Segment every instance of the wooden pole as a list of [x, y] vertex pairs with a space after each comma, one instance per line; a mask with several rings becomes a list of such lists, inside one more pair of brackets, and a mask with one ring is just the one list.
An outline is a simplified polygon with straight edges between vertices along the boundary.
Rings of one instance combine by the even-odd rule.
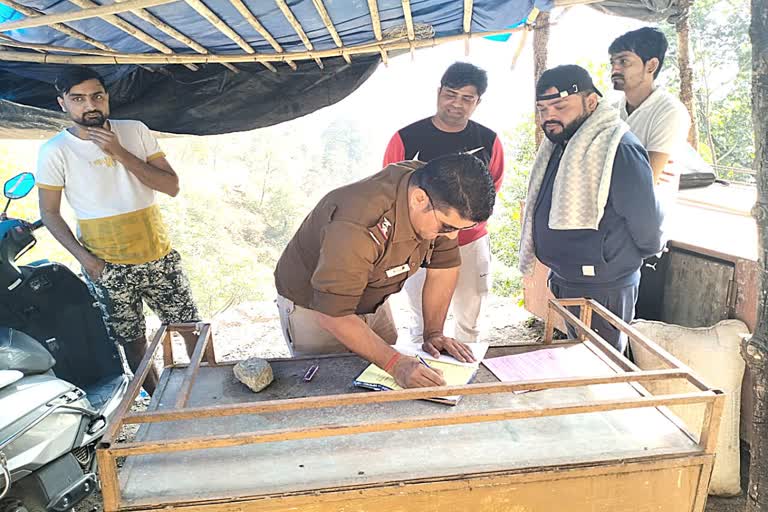
[[[115, 52], [116, 50], [61, 23], [52, 23], [50, 27], [73, 38], [87, 43], [95, 47], [104, 51]], [[0, 4], [8, 6], [28, 17], [39, 17], [45, 15], [38, 11], [20, 4], [12, 0], [0, 0]]]
[[384, 393], [357, 393], [276, 400], [238, 404], [230, 404], [179, 409], [147, 411], [133, 413], [123, 418], [123, 424], [150, 423], [253, 414], [267, 414], [281, 412], [378, 403], [385, 403], [447, 395], [485, 395], [489, 394], [579, 387], [604, 384], [637, 383], [683, 379], [690, 382], [688, 372], [676, 369], [655, 370], [619, 373], [600, 377], [579, 377], [564, 379], [544, 379], [524, 382], [506, 383], [494, 382], [435, 388], [415, 388]]
[[691, 118], [691, 123], [688, 137], [688, 141], [694, 149], [698, 150], [698, 132], [696, 120], [695, 99], [693, 91], [693, 71], [690, 62], [690, 46], [689, 35], [690, 31], [689, 16], [692, 0], [680, 0], [680, 8], [683, 14], [677, 22], [676, 27], [678, 42], [678, 64], [681, 84], [680, 87], [680, 97], [681, 101], [686, 107]]
[[[199, 14], [217, 29], [229, 38], [248, 54], [256, 54], [256, 52], [247, 42], [212, 11], [200, 0], [184, 0]], [[261, 64], [272, 72], [276, 72], [274, 66], [268, 62], [261, 62]]]
[[156, 333], [135, 373], [133, 379], [130, 383], [123, 398], [114, 413], [114, 417], [118, 421], [113, 421], [109, 424], [105, 433], [100, 442], [101, 447], [108, 448], [116, 438], [123, 424], [122, 419], [127, 415], [140, 391], [143, 384], [152, 367], [154, 357], [166, 333], [167, 327], [162, 324]]
[[[471, 28], [473, 12], [473, 0], [464, 0], [463, 25], [463, 30], [465, 34], [469, 35], [471, 32]], [[465, 55], [469, 56], [469, 45], [470, 39], [468, 36], [465, 42]]]
[[107, 51], [99, 49], [89, 48], [75, 48], [52, 45], [33, 43], [28, 43], [16, 40], [7, 36], [0, 34], [0, 45], [7, 47], [29, 49], [41, 52], [59, 52], [86, 55], [90, 55], [111, 56], [117, 53], [114, 51]]
[[760, 286], [757, 326], [753, 335], [745, 345], [742, 352], [754, 380], [753, 388], [754, 406], [750, 455], [749, 484], [747, 492], [746, 507], [747, 512], [768, 512], [768, 300], [768, 115], [768, 0], [751, 0], [751, 16], [750, 35], [752, 46], [752, 115], [754, 127], [756, 148], [754, 166], [757, 178], [757, 199], [753, 212], [758, 224]]
[[[153, 48], [165, 54], [169, 55], [174, 53], [172, 49], [121, 18], [113, 14], [101, 14], [100, 16], [103, 21], [110, 24], [123, 31]], [[74, 4], [79, 6], [84, 11], [96, 10], [99, 5], [90, 0], [69, 0]], [[122, 3], [114, 4], [111, 5], [118, 5], [124, 7], [135, 2], [132, 0]], [[184, 64], [189, 69], [195, 71], [199, 68], [194, 65]], [[131, 10], [141, 8], [139, 7], [132, 7]], [[125, 8], [120, 11], [125, 11]]]
[[[548, 45], [549, 37], [549, 20], [550, 16], [548, 12], [541, 11], [537, 16], [535, 22], [534, 40], [533, 44], [534, 52], [534, 88], [541, 75], [547, 68]], [[542, 142], [544, 134], [536, 122], [535, 141], [537, 146]]]
[[[343, 43], [324, 5], [322, 0], [312, 0], [315, 7], [323, 22], [338, 48], [343, 48]], [[345, 61], [349, 64], [351, 64], [351, 58], [347, 53], [343, 53], [342, 55]]]
[[[230, 2], [254, 29], [258, 33], [268, 42], [277, 53], [284, 53], [284, 49], [282, 47], [258, 20], [256, 16], [249, 10], [242, 0], [230, 0]], [[285, 63], [294, 70], [297, 70], [297, 66], [292, 60], [286, 60]]]
[[[197, 52], [201, 54], [210, 54], [209, 50], [171, 26], [167, 24], [155, 16], [145, 9], [137, 9], [130, 12], [153, 26], [167, 35], [179, 41]], [[222, 63], [222, 65], [233, 72], [238, 73], [239, 69], [228, 63]]]
[[175, 404], [175, 409], [183, 409], [187, 405], [197, 373], [198, 372], [208, 345], [210, 341], [210, 324], [204, 324], [202, 328], [196, 344], [193, 353], [190, 357], [190, 365], [185, 369], [183, 380], [180, 386]]
[[96, 452], [97, 459], [102, 490], [103, 507], [105, 512], [115, 512], [119, 509], [120, 499], [120, 488], [116, 460], [108, 450], [100, 446]]
[[[294, 29], [307, 50], [311, 52], [314, 48], [310, 40], [304, 31], [301, 25], [290, 9], [285, 0], [275, 0], [276, 4], [283, 14], [288, 22]], [[320, 58], [314, 58], [315, 61], [322, 70], [324, 66]]]
[[[382, 41], [383, 38], [381, 26], [380, 16], [378, 11], [377, 0], [368, 0], [368, 5], [371, 18], [371, 22], [376, 41]], [[382, 48], [380, 52], [382, 58], [382, 62], [386, 65], [388, 65], [388, 56], [386, 50]]]
[[55, 14], [47, 14], [30, 17], [22, 20], [9, 22], [0, 24], [0, 32], [4, 32], [9, 30], [53, 25], [55, 23], [62, 23], [98, 17], [103, 17], [137, 9], [153, 7], [171, 3], [179, 0], [128, 0], [126, 1], [102, 6], [92, 3], [89, 7], [79, 10]]
[[[420, 39], [414, 41], [398, 40], [363, 44], [342, 49], [338, 48], [323, 50], [278, 54], [211, 54], [207, 55], [195, 54], [144, 54], [116, 53], [112, 56], [70, 56], [7, 51], [0, 52], [0, 61], [23, 62], [38, 62], [54, 64], [168, 64], [240, 62], [284, 62], [291, 60], [317, 59], [340, 56], [345, 52], [354, 55], [369, 54], [402, 49], [434, 47], [444, 43], [466, 39], [466, 33], [438, 38]], [[473, 33], [471, 37], [483, 37], [525, 30], [524, 26], [496, 31]]]
[[204, 437], [169, 440], [134, 442], [111, 446], [109, 450], [114, 456], [144, 455], [155, 453], [167, 453], [203, 449], [232, 447], [261, 443], [351, 435], [473, 423], [504, 421], [516, 419], [550, 417], [611, 411], [695, 404], [708, 404], [722, 400], [723, 395], [717, 390], [678, 394], [609, 400], [598, 400], [575, 403], [566, 403], [544, 408], [514, 409], [490, 409], [486, 410], [384, 421], [375, 423], [367, 422], [337, 425], [333, 424], [284, 429], [256, 431], [238, 434], [213, 435]]
[[406, 26], [409, 41], [415, 40], [415, 32], [410, 3], [410, 0], [401, 0]]

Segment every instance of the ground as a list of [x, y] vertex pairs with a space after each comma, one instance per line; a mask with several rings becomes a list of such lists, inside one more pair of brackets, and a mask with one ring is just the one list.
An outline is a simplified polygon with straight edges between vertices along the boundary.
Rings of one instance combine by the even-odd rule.
[[[213, 331], [218, 360], [238, 360], [256, 356], [263, 357], [285, 357], [289, 354], [281, 333], [275, 305], [270, 302], [252, 302], [233, 307], [217, 316], [213, 322]], [[482, 326], [485, 340], [492, 344], [535, 342], [540, 340], [543, 332], [543, 324], [532, 318], [518, 303], [517, 299], [492, 297], [484, 311], [485, 322]], [[735, 498], [709, 498], [706, 512], [742, 512], [745, 508], [743, 495]], [[399, 326], [408, 325], [408, 315], [402, 298], [395, 296], [392, 302], [394, 316]], [[75, 512], [102, 512], [101, 494], [95, 494], [79, 505]], [[133, 410], [144, 410], [148, 404], [149, 398], [138, 398]], [[120, 440], [131, 439], [135, 433], [135, 428], [122, 430]], [[184, 354], [183, 344], [180, 339], [175, 339], [175, 354]], [[400, 327], [400, 336], [408, 336], [407, 328]], [[746, 461], [742, 462], [742, 474], [747, 466]], [[150, 323], [149, 329], [153, 330], [158, 326]]]

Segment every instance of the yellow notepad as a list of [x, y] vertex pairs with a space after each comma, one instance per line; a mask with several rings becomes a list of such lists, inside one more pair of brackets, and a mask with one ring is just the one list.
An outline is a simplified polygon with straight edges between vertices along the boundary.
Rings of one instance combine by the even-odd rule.
[[[397, 384], [392, 376], [374, 364], [370, 364], [353, 382], [357, 386], [379, 391], [394, 390], [404, 389]], [[465, 366], [437, 361], [431, 360], [428, 362], [431, 368], [442, 370], [444, 378], [448, 386], [464, 385], [469, 383], [473, 378], [479, 366]], [[430, 398], [429, 400], [454, 405], [460, 400], [461, 396], [450, 396]]]

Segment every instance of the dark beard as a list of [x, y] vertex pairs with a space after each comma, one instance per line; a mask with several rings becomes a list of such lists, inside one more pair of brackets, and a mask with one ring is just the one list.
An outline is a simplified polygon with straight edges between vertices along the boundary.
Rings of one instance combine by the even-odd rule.
[[[106, 123], [107, 118], [102, 112], [98, 111], [91, 111], [83, 114], [80, 120], [76, 120], [76, 123], [82, 126], [87, 127], [101, 127]], [[89, 114], [99, 114], [95, 116], [89, 116]]]
[[541, 127], [546, 137], [552, 142], [556, 144], [561, 144], [566, 142], [571, 139], [585, 121], [589, 117], [589, 113], [586, 112], [564, 127], [560, 133], [549, 133], [545, 128], [545, 124]]

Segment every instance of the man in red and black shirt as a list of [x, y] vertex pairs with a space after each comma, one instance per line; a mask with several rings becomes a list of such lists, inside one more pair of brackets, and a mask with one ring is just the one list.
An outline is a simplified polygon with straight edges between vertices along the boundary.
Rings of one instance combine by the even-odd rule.
[[[483, 161], [488, 167], [497, 193], [501, 186], [504, 166], [502, 145], [495, 132], [475, 122], [470, 119], [487, 87], [487, 76], [485, 71], [469, 63], [457, 62], [450, 66], [443, 75], [437, 96], [437, 111], [434, 116], [418, 121], [399, 130], [389, 142], [384, 158], [384, 166], [404, 160], [419, 160], [425, 162], [437, 157], [453, 153], [470, 153]], [[475, 342], [479, 336], [478, 319], [483, 301], [491, 288], [490, 255], [490, 244], [485, 221], [472, 228], [459, 232], [459, 243], [462, 262], [451, 308], [455, 319], [455, 339], [465, 342]], [[423, 334], [422, 309], [422, 290], [426, 272], [422, 269], [406, 282], [405, 289], [409, 299], [413, 319], [411, 334], [413, 341], [420, 342]]]

